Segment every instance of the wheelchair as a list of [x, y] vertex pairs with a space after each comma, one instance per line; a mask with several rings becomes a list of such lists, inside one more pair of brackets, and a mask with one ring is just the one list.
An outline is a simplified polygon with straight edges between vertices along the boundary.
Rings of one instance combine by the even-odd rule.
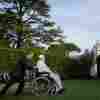
[[24, 77], [25, 81], [30, 81], [30, 84], [29, 84], [32, 91], [32, 92], [35, 96], [44, 95], [45, 96], [46, 95], [50, 96], [48, 95], [52, 96], [57, 95], [56, 92], [57, 84], [55, 82], [50, 76], [48, 72], [39, 72], [37, 68], [36, 68], [32, 70], [27, 70], [26, 72], [25, 79]]
[[[28, 83], [28, 87], [27, 87], [30, 91], [31, 89], [31, 93], [36, 96], [42, 96], [40, 95], [49, 96], [56, 96], [57, 95], [56, 88], [57, 90], [57, 85], [55, 81], [51, 78], [48, 72], [44, 72], [40, 73], [37, 68], [33, 68], [32, 70], [26, 70], [25, 73], [24, 80], [25, 84]], [[12, 81], [12, 74], [10, 74], [14, 72], [1, 72], [0, 75], [0, 82], [5, 84], [9, 81]], [[16, 80], [15, 83], [17, 82]]]

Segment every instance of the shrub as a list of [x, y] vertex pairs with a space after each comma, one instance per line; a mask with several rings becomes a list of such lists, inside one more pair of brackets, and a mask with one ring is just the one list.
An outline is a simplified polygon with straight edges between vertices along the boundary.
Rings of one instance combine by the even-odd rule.
[[42, 49], [36, 48], [24, 48], [20, 49], [8, 48], [0, 48], [0, 70], [10, 70], [14, 69], [16, 64], [16, 60], [21, 56], [24, 55], [30, 51], [33, 51], [35, 55], [34, 54], [33, 61], [35, 63], [36, 63], [38, 56], [42, 51]]

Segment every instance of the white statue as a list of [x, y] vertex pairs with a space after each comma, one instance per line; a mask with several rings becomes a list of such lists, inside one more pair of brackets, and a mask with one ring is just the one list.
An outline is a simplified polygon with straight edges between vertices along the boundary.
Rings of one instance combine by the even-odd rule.
[[90, 75], [93, 77], [97, 77], [97, 64], [95, 64], [91, 67], [90, 71]]
[[45, 62], [45, 56], [44, 55], [40, 55], [39, 57], [39, 61], [38, 59], [36, 67], [38, 68], [39, 72], [48, 72], [49, 73], [51, 78], [54, 79], [54, 80], [56, 83], [58, 87], [56, 91], [58, 92], [59, 91], [63, 89], [62, 81], [61, 80], [58, 74], [51, 71]]
[[98, 71], [97, 73], [97, 69], [96, 56], [97, 58], [96, 52], [97, 54], [96, 50], [96, 46], [94, 46], [91, 51], [92, 57], [93, 58], [92, 65], [90, 71], [90, 75], [93, 77], [97, 77]]

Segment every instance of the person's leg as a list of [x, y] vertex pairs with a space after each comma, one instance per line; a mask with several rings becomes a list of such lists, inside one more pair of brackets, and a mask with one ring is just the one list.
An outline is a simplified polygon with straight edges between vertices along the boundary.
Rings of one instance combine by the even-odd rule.
[[50, 73], [50, 76], [53, 80], [54, 78], [55, 83], [56, 81], [57, 87], [57, 91], [61, 90], [62, 88], [63, 90], [63, 85], [59, 75], [56, 73], [52, 73], [54, 72]]
[[15, 81], [9, 81], [3, 88], [0, 93], [1, 94], [5, 94], [8, 89], [14, 82]]
[[15, 95], [19, 95], [22, 91], [24, 87], [24, 80], [23, 80], [19, 82], [18, 90], [16, 91]]

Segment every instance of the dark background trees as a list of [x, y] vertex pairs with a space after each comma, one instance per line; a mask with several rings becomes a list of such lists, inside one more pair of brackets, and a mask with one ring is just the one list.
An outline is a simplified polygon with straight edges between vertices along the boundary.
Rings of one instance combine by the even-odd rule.
[[87, 50], [83, 51], [85, 52], [79, 56], [75, 58], [71, 58], [69, 57], [69, 53], [73, 51], [78, 51], [79, 53], [80, 49], [76, 44], [72, 43], [62, 43], [59, 45], [51, 45], [46, 53], [47, 61], [46, 63], [49, 65], [52, 70], [57, 70], [55, 71], [59, 72], [63, 79], [88, 79], [90, 78], [90, 71], [93, 59], [92, 57], [91, 59], [91, 53]]
[[61, 44], [57, 45], [52, 45], [49, 47], [47, 52], [46, 53], [47, 62], [46, 62], [50, 67], [51, 69], [55, 71], [55, 70], [60, 73], [60, 76], [61, 74], [62, 78], [67, 79], [73, 75], [75, 76], [77, 74], [79, 76], [81, 66], [80, 68], [79, 63], [81, 61], [71, 59], [69, 56], [69, 53], [74, 50], [75, 51], [79, 51], [80, 49], [76, 44], [72, 43], [61, 42]]
[[[74, 79], [72, 78], [81, 79], [89, 79], [90, 77], [90, 72], [93, 60], [93, 58], [91, 56], [91, 52], [87, 51], [89, 50], [84, 50], [86, 51], [81, 55], [76, 58], [70, 58], [69, 56], [69, 62], [66, 63], [64, 69], [64, 73], [67, 73], [69, 79]], [[70, 67], [65, 67], [68, 66]]]
[[[5, 27], [2, 27], [4, 25], [1, 25], [1, 26], [3, 30], [2, 29], [3, 34], [6, 33], [7, 33], [8, 29], [10, 30], [12, 34], [16, 34], [17, 41], [15, 42], [17, 42], [17, 46], [18, 48], [23, 47], [24, 44], [25, 46], [25, 43], [28, 43], [27, 41], [27, 37], [30, 38], [35, 36], [36, 37], [40, 37], [40, 39], [42, 42], [46, 42], [51, 41], [57, 36], [62, 36], [58, 34], [63, 32], [58, 28], [48, 29], [51, 27], [53, 27], [57, 24], [53, 22], [50, 22], [50, 14], [49, 16], [50, 7], [46, 0], [1, 0], [0, 3], [2, 3], [2, 5], [5, 5], [4, 7], [0, 7], [2, 8], [0, 9], [3, 14], [1, 14], [1, 19], [7, 19], [4, 21], [2, 21], [2, 24], [6, 23]], [[33, 46], [31, 45], [30, 44], [30, 42], [29, 45], [30, 46]], [[31, 42], [32, 44], [32, 40], [30, 40]], [[9, 5], [9, 6], [5, 6], [7, 5]], [[28, 36], [26, 35], [29, 34]], [[3, 17], [4, 15], [4, 18]], [[5, 28], [6, 27], [8, 28]], [[31, 33], [33, 34], [30, 34]]]

